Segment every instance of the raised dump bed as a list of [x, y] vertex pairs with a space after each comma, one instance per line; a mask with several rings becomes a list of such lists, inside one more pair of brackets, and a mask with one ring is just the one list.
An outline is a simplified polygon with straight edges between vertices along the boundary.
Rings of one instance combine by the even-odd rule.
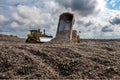
[[79, 42], [79, 35], [77, 35], [77, 31], [72, 29], [75, 21], [74, 14], [67, 12], [68, 13], [64, 13], [60, 15], [59, 20], [58, 26], [56, 34], [56, 37], [51, 41], [53, 42], [54, 40], [54, 43], [61, 43], [74, 42]]
[[74, 20], [74, 15], [71, 13], [64, 13], [60, 15], [58, 26], [56, 36], [56, 38], [62, 39], [63, 38], [68, 40], [72, 40], [72, 29], [75, 19]]

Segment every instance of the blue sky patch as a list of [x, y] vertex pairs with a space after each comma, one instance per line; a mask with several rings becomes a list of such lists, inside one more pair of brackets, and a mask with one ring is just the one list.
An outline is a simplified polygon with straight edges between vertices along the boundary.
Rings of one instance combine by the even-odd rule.
[[106, 0], [107, 4], [106, 5], [107, 8], [116, 10], [120, 10], [120, 0]]

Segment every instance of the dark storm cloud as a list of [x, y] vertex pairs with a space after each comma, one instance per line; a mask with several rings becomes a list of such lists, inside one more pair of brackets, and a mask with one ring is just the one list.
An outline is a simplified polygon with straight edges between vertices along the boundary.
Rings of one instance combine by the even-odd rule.
[[58, 0], [60, 1], [56, 0], [58, 3], [66, 8], [70, 8], [74, 11], [76, 11], [82, 15], [82, 16], [86, 16], [93, 13], [95, 10], [97, 5], [97, 1], [95, 0]]
[[113, 32], [113, 29], [110, 29], [109, 26], [106, 26], [102, 28], [101, 31], [104, 32]]
[[118, 24], [116, 25], [120, 24], [120, 15], [118, 15], [109, 20], [109, 22], [113, 25]]
[[80, 24], [84, 24], [84, 21], [78, 20], [80, 21], [76, 21], [76, 23], [80, 25]]
[[93, 24], [93, 23], [89, 21], [89, 22], [85, 24], [85, 27], [87, 27]]

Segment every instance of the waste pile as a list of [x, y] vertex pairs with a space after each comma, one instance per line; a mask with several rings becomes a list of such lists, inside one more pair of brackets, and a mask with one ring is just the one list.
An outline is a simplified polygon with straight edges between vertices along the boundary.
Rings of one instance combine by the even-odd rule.
[[[26, 40], [15, 37], [7, 36], [5, 36], [3, 34], [2, 37], [0, 35], [0, 79], [120, 79], [120, 40], [81, 40], [80, 43], [60, 44], [59, 43], [53, 44], [45, 43], [41, 44], [25, 43], [25, 41]], [[3, 36], [4, 36], [4, 40], [3, 37]]]

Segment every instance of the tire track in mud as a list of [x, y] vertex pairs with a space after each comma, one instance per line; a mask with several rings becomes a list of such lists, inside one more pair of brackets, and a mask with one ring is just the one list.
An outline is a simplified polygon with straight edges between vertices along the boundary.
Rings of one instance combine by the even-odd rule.
[[[86, 78], [84, 77], [91, 79], [96, 77], [94, 76], [97, 76], [103, 78], [104, 76], [108, 77], [112, 78], [112, 76], [110, 77], [111, 74], [114, 73], [114, 75], [119, 75], [119, 72], [115, 70], [118, 70], [111, 67], [105, 67], [107, 66], [111, 66], [115, 65], [113, 64], [104, 58], [102, 60], [102, 56], [101, 59], [99, 55], [96, 55], [97, 58], [93, 58], [95, 57], [95, 55], [92, 57], [88, 56], [90, 57], [81, 54], [76, 52], [73, 50], [68, 48], [54, 47], [47, 47], [44, 49], [39, 50], [37, 51], [33, 50], [29, 51], [34, 55], [40, 57], [43, 61], [45, 63], [49, 66], [56, 70], [56, 72], [58, 72], [60, 76], [65, 77], [63, 78], [67, 77], [68, 78], [78, 73], [79, 72], [80, 72], [81, 78]], [[107, 71], [109, 74], [109, 75], [108, 74], [107, 76]], [[101, 74], [103, 73], [104, 75]], [[97, 71], [99, 72], [96, 72]]]
[[[24, 50], [23, 48], [24, 55], [25, 55], [32, 59], [37, 65], [36, 69], [38, 69], [38, 71], [33, 72], [36, 74], [34, 75], [32, 75], [31, 78], [35, 77], [40, 78], [45, 78], [45, 77], [46, 76], [46, 78], [49, 78], [49, 79], [52, 78], [56, 78], [55, 79], [59, 77], [58, 73], [53, 69], [55, 68], [53, 68], [47, 64], [44, 63], [44, 60], [43, 60], [38, 56], [32, 54], [37, 54], [38, 53], [37, 50], [34, 50], [29, 48], [29, 49]], [[39, 73], [41, 70], [45, 71], [44, 73], [43, 71], [44, 75], [43, 76], [41, 72], [41, 74]], [[50, 75], [46, 75], [45, 75], [47, 72], [47, 74], [51, 74], [51, 76], [51, 77], [50, 76]], [[39, 70], [39, 69], [40, 69], [40, 70]]]
[[[52, 52], [49, 52], [49, 50], [44, 50], [43, 52], [31, 50], [30, 52], [35, 55], [40, 57], [40, 59], [41, 57], [43, 61], [53, 68], [58, 72], [59, 72], [59, 74], [63, 76], [67, 76], [72, 74], [78, 71], [78, 69], [76, 67], [80, 66], [80, 64], [79, 60], [73, 60], [72, 62], [71, 58], [75, 58], [79, 57], [80, 59], [81, 55], [72, 55], [75, 53], [73, 51], [69, 49], [70, 50], [68, 50], [64, 48], [60, 48], [60, 50], [57, 49], [56, 53], [54, 50], [56, 48], [53, 49], [52, 47]], [[58, 53], [58, 51], [61, 51], [61, 53]], [[77, 54], [76, 52], [75, 54]], [[68, 52], [65, 52], [66, 51]], [[50, 53], [47, 53], [48, 52]], [[68, 54], [65, 54], [66, 53]], [[64, 62], [65, 61], [67, 62]]]

